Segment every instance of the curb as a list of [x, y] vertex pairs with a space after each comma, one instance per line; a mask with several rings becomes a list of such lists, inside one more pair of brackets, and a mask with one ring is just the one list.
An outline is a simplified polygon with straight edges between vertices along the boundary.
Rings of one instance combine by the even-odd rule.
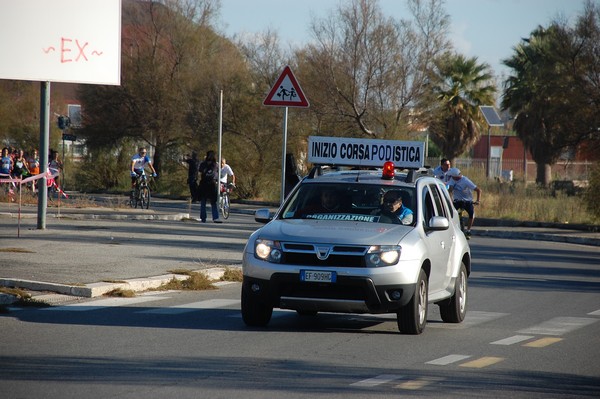
[[541, 233], [523, 232], [488, 230], [481, 228], [473, 231], [474, 235], [498, 238], [515, 239], [520, 239], [538, 241], [542, 241], [559, 242], [592, 246], [600, 246], [600, 238], [582, 237], [577, 237], [554, 234]]
[[[73, 297], [94, 298], [105, 294], [116, 289], [128, 290], [139, 292], [160, 287], [165, 284], [174, 279], [182, 281], [190, 277], [182, 274], [166, 274], [152, 277], [129, 279], [116, 282], [101, 282], [82, 285], [73, 285], [44, 282], [20, 279], [0, 279], [0, 286], [7, 287], [13, 287], [35, 291], [49, 291], [55, 293]], [[222, 267], [216, 267], [214, 268], [197, 270], [193, 272], [204, 273], [211, 281], [216, 282], [220, 281], [224, 274], [226, 268]], [[19, 300], [16, 296], [8, 294], [0, 294], [0, 305], [9, 305]], [[229, 269], [241, 269], [241, 266], [230, 266]]]

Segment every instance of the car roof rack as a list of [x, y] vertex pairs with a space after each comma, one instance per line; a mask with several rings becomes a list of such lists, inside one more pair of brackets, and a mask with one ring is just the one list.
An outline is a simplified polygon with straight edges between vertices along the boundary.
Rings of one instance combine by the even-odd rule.
[[[350, 171], [367, 170], [378, 170], [382, 168], [374, 167], [366, 167], [346, 165], [326, 164], [319, 164], [313, 166], [306, 178], [311, 179], [324, 175], [325, 173], [346, 170]], [[434, 176], [432, 168], [426, 167], [422, 167], [417, 169], [403, 168], [394, 168], [399, 171], [406, 172], [405, 182], [410, 183], [414, 183], [418, 177], [425, 176]]]

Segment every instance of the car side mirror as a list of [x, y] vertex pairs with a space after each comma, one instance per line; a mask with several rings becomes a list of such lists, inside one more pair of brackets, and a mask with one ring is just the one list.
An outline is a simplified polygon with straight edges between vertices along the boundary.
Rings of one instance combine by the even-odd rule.
[[271, 221], [272, 220], [272, 216], [269, 210], [269, 209], [264, 208], [266, 209], [259, 209], [255, 211], [255, 221], [261, 223], [267, 223]]
[[446, 230], [449, 228], [449, 222], [447, 218], [442, 216], [433, 216], [429, 221], [429, 230], [437, 231]]

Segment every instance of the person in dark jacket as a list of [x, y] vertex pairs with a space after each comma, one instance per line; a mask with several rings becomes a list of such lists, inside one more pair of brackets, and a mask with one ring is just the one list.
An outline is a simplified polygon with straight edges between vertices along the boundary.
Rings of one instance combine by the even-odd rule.
[[201, 204], [200, 213], [200, 218], [203, 223], [205, 223], [207, 218], [206, 205], [206, 201], [209, 200], [211, 205], [212, 217], [214, 223], [223, 223], [220, 219], [217, 204], [217, 192], [219, 177], [219, 168], [214, 151], [210, 150], [200, 165], [199, 170], [201, 177], [199, 188], [199, 196]]
[[198, 174], [200, 161], [198, 158], [197, 152], [193, 151], [191, 155], [184, 159], [183, 161], [188, 164], [188, 182], [192, 203], [197, 203], [199, 199], [198, 180]]

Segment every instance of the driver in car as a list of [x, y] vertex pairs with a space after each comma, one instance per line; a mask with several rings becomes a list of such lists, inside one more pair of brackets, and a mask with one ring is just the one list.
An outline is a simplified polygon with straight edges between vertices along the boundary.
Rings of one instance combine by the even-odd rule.
[[409, 225], [413, 223], [413, 212], [407, 207], [403, 205], [402, 195], [399, 190], [389, 190], [383, 195], [382, 202], [380, 209], [376, 211], [380, 216], [380, 222], [389, 223], [400, 223], [405, 225]]

